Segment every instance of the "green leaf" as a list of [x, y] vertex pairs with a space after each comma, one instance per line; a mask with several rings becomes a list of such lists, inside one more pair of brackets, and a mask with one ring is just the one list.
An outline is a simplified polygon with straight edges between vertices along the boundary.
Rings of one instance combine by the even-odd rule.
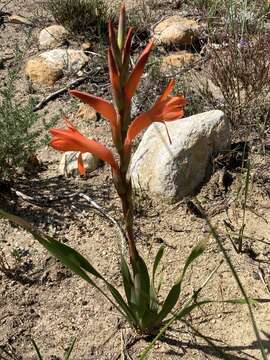
[[197, 245], [193, 248], [189, 256], [186, 261], [182, 274], [181, 278], [182, 280], [188, 268], [191, 264], [197, 258], [203, 253], [206, 248], [207, 244], [207, 239], [202, 239], [204, 240], [199, 241]]
[[[164, 281], [164, 274], [162, 273], [161, 274], [158, 284], [156, 291], [157, 294], [159, 294], [161, 287]], [[164, 268], [163, 267], [162, 272], [163, 272]]]
[[[247, 302], [244, 298], [240, 298], [240, 299], [217, 300], [208, 300], [208, 299], [198, 302], [194, 302], [193, 304], [182, 309], [178, 315], [174, 316], [174, 320], [179, 320], [183, 317], [189, 314], [195, 307], [204, 305], [211, 304], [225, 303], [235, 305], [244, 305], [248, 303], [252, 305], [255, 305], [259, 303], [269, 303], [270, 299], [248, 299], [248, 301]], [[168, 320], [169, 322], [172, 318]]]
[[156, 323], [161, 323], [163, 320], [175, 306], [179, 298], [181, 291], [181, 287], [184, 276], [188, 268], [192, 263], [197, 258], [202, 254], [205, 249], [207, 244], [206, 240], [202, 240], [193, 248], [185, 263], [182, 273], [179, 279], [176, 283], [171, 289], [164, 302], [160, 312], [156, 320], [158, 322]]
[[57, 241], [44, 234], [34, 231], [30, 224], [21, 218], [11, 214], [9, 214], [1, 210], [0, 211], [0, 216], [8, 219], [27, 230], [52, 254], [56, 257], [65, 265], [74, 272], [83, 278], [87, 282], [92, 284], [93, 282], [82, 268], [84, 268], [91, 273], [100, 278], [102, 278], [95, 269], [91, 266], [87, 260], [74, 250], [68, 246]]
[[37, 345], [35, 341], [33, 340], [35, 339], [31, 339], [31, 341], [33, 345], [35, 350], [38, 357], [38, 360], [43, 360], [43, 358]]
[[131, 301], [131, 290], [134, 286], [129, 269], [127, 264], [123, 256], [121, 256], [121, 272], [123, 280], [125, 292], [128, 303], [132, 302]]
[[0, 216], [8, 219], [27, 230], [53, 255], [57, 258], [65, 265], [88, 282], [93, 283], [93, 282], [86, 273], [85, 271], [102, 280], [106, 282], [102, 275], [88, 262], [88, 260], [75, 250], [68, 246], [56, 240], [45, 234], [36, 231], [32, 227], [28, 222], [21, 218], [17, 216], [7, 213], [0, 209]]
[[164, 253], [165, 246], [163, 244], [159, 249], [156, 255], [154, 262], [152, 276], [152, 283], [154, 286], [154, 282], [156, 271], [161, 260]]
[[[193, 298], [192, 298], [179, 310], [178, 310], [174, 316], [164, 322], [164, 326], [161, 328], [159, 332], [149, 345], [146, 347], [140, 355], [139, 359], [141, 360], [145, 359], [148, 353], [153, 347], [155, 343], [166, 331], [172, 324], [174, 321], [179, 320], [191, 313], [195, 308], [205, 305], [213, 303], [219, 303], [242, 304], [246, 304], [246, 300], [244, 299], [233, 299], [220, 301], [210, 300], [207, 299], [199, 302], [194, 302]], [[259, 299], [261, 300], [255, 299], [249, 299], [249, 303], [264, 302], [266, 301], [270, 302], [270, 300], [266, 299]]]
[[138, 256], [137, 257], [134, 262], [134, 285], [135, 291], [134, 295], [135, 295], [134, 301], [135, 299], [135, 305], [137, 309], [138, 315], [142, 322], [145, 314], [145, 312], [149, 310], [150, 300], [150, 280], [148, 270], [146, 265], [142, 257]]
[[64, 360], [69, 360], [71, 353], [73, 350], [76, 340], [77, 340], [75, 336], [71, 344], [67, 350], [64, 356]]
[[181, 287], [181, 283], [179, 282], [177, 282], [171, 289], [168, 294], [156, 319], [156, 324], [158, 324], [162, 322], [162, 321], [169, 313], [174, 307], [178, 300], [180, 295]]
[[157, 313], [159, 309], [159, 307], [157, 295], [156, 291], [153, 285], [150, 285], [150, 310], [155, 313]]
[[132, 324], [136, 323], [136, 320], [133, 314], [131, 309], [125, 301], [117, 289], [110, 284], [108, 282], [107, 285], [112, 295], [119, 305], [124, 311], [127, 316], [130, 323]]

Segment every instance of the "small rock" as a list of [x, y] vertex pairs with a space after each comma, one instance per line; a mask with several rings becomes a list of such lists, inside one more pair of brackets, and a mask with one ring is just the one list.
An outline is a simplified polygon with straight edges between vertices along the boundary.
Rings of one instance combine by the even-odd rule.
[[61, 25], [53, 25], [48, 27], [47, 27], [42, 30], [41, 31], [39, 35], [39, 48], [42, 49], [51, 49], [62, 45], [67, 39], [68, 35], [68, 31]]
[[154, 30], [155, 39], [158, 44], [171, 45], [191, 46], [198, 37], [199, 31], [199, 26], [195, 20], [184, 18], [178, 15], [176, 15], [168, 18], [157, 25]]
[[151, 125], [145, 133], [132, 159], [131, 163], [130, 172], [134, 188], [140, 193], [142, 191], [147, 192], [148, 196], [155, 198], [159, 196], [169, 203], [173, 203], [193, 193], [204, 180], [210, 160], [212, 155], [221, 151], [228, 149], [230, 142], [230, 131], [229, 124], [222, 111], [214, 110], [205, 113], [199, 114], [186, 118], [166, 123], [173, 144], [169, 144], [166, 129], [163, 124], [157, 123]]
[[175, 53], [170, 54], [162, 59], [161, 70], [162, 71], [171, 70], [175, 68], [180, 68], [186, 66], [194, 61], [198, 59], [198, 55], [183, 50]]
[[87, 104], [81, 104], [79, 107], [78, 112], [77, 110], [76, 116], [85, 120], [94, 121], [98, 120], [97, 119], [97, 114], [94, 108], [93, 108]]
[[92, 46], [91, 43], [87, 42], [85, 44], [84, 42], [81, 46], [81, 48], [83, 51], [87, 51], [91, 50]]
[[38, 57], [29, 60], [26, 65], [25, 70], [26, 75], [34, 82], [44, 85], [48, 85], [49, 86], [53, 85], [56, 81], [62, 77], [63, 73], [62, 69], [58, 69], [49, 65], [45, 60], [40, 57]]
[[88, 58], [83, 51], [79, 50], [67, 49], [54, 49], [45, 52], [36, 57], [29, 60], [26, 65], [25, 72], [28, 77], [34, 82], [44, 85], [52, 85], [62, 76], [64, 71], [71, 73], [76, 73], [88, 62]]
[[[71, 151], [69, 152], [65, 152], [63, 155], [59, 165], [59, 174], [68, 177], [73, 176], [71, 177], [79, 176], [77, 159], [78, 159], [79, 154], [80, 153]], [[101, 162], [97, 157], [90, 153], [84, 153], [82, 155], [84, 166], [87, 172], [91, 172], [97, 169]]]
[[69, 72], [77, 72], [88, 62], [88, 58], [84, 53], [84, 52], [80, 50], [68, 49], [53, 49], [40, 54], [40, 57], [46, 60], [46, 62], [52, 66], [53, 66], [62, 70], [65, 70]]

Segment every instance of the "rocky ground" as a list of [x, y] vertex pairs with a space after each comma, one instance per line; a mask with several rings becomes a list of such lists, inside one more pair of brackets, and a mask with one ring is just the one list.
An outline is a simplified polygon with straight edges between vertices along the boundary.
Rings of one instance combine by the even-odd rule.
[[[38, 359], [30, 339], [34, 339], [45, 359], [62, 359], [73, 338], [77, 338], [71, 358], [75, 360], [102, 359], [136, 359], [150, 340], [136, 335], [99, 293], [69, 271], [51, 256], [27, 233], [5, 221], [0, 220], [0, 259], [7, 260], [7, 265], [0, 264], [5, 270], [0, 273], [0, 358], [31, 360]], [[83, 132], [111, 146], [109, 125], [91, 110], [69, 96], [65, 89], [71, 85], [108, 98], [110, 90], [104, 53], [99, 42], [80, 36], [71, 36], [61, 27], [40, 31], [56, 23], [40, 2], [13, 0], [4, 7], [5, 14], [1, 15], [0, 52], [1, 67], [0, 71], [1, 87], [8, 81], [8, 69], [18, 67], [15, 100], [22, 103], [31, 96], [35, 99], [40, 120], [38, 126], [55, 118], [54, 126], [63, 127], [62, 113], [68, 115]], [[117, 233], [113, 225], [78, 194], [85, 193], [114, 218], [121, 221], [120, 204], [112, 184], [110, 171], [107, 166], [100, 165], [85, 178], [59, 175], [59, 163], [62, 155], [45, 145], [37, 154], [39, 164], [18, 175], [11, 186], [0, 188], [1, 207], [25, 218], [41, 230], [77, 249], [93, 263], [104, 276], [121, 290]], [[251, 141], [249, 156], [251, 168], [247, 200], [244, 195], [246, 172], [243, 168], [244, 148], [238, 135], [232, 132], [233, 150], [219, 155], [211, 160], [211, 170], [207, 166], [207, 175], [196, 191], [196, 195], [212, 223], [218, 229], [225, 247], [250, 297], [270, 300], [270, 250], [269, 227], [270, 215], [269, 144]], [[201, 213], [197, 207], [193, 195], [171, 204], [144, 191], [142, 198], [136, 197], [135, 229], [139, 250], [149, 265], [161, 244], [165, 244], [162, 298], [177, 278], [189, 253], [198, 240], [208, 238], [207, 250], [191, 269], [186, 277], [179, 306], [184, 303], [188, 296], [202, 285], [210, 273], [222, 261], [222, 255]], [[175, 323], [161, 340], [157, 342], [148, 359], [262, 359], [245, 305], [231, 305], [218, 303], [198, 309], [183, 322]], [[155, 36], [157, 45], [153, 55], [165, 70], [172, 64], [174, 73], [188, 72], [193, 67], [199, 72], [205, 60], [203, 48], [205, 44], [204, 20], [190, 14], [193, 9], [182, 11], [172, 1], [156, 3], [148, 36]], [[227, 265], [223, 262], [201, 294], [201, 298], [220, 300], [238, 298], [242, 296]], [[262, 339], [268, 355], [270, 351], [270, 326], [269, 303], [254, 305], [254, 311]], [[144, 92], [136, 98], [135, 113], [141, 110], [141, 100], [148, 96], [149, 89], [158, 90], [145, 78], [143, 82]], [[244, 223], [243, 251], [238, 254], [233, 245]], [[140, 34], [135, 42], [142, 49], [148, 38]], [[58, 90], [62, 91], [51, 98], [46, 98]], [[158, 76], [158, 86], [165, 86]], [[191, 103], [188, 113], [193, 115]]]

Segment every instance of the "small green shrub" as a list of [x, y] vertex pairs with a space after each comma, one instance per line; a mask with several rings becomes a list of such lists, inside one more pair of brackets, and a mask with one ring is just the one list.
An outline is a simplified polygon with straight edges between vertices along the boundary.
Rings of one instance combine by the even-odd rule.
[[[258, 133], [263, 134], [269, 126], [269, 111], [270, 71], [270, 65], [267, 57], [269, 53], [269, 35], [265, 34], [261, 32], [255, 36], [245, 37], [242, 39], [228, 38], [226, 45], [219, 49], [215, 49], [213, 45], [210, 50], [211, 56], [207, 73], [209, 78], [221, 94], [222, 103], [219, 105], [224, 111], [236, 129], [242, 130], [246, 133], [254, 130]], [[203, 98], [213, 104], [214, 94], [210, 92], [211, 95]], [[202, 88], [197, 87], [198, 92], [201, 92]]]
[[34, 155], [39, 146], [45, 141], [41, 139], [41, 130], [32, 131], [32, 127], [38, 121], [38, 115], [33, 111], [34, 107], [34, 101], [30, 98], [26, 104], [18, 104], [14, 99], [15, 92], [14, 85], [14, 81], [16, 77], [16, 71], [10, 71], [6, 86], [0, 90], [0, 178], [8, 178], [15, 174], [18, 167], [24, 167], [28, 162], [32, 155]]
[[270, 90], [270, 65], [268, 60], [270, 35], [265, 26], [265, 22], [268, 6], [261, 0], [257, 2], [224, 0], [219, 10], [224, 15], [218, 19], [220, 25], [215, 27], [215, 31], [208, 26], [208, 44], [206, 48], [206, 55], [207, 63], [202, 73], [194, 72], [191, 77], [190, 83], [194, 92], [193, 96], [202, 111], [214, 108], [219, 108], [224, 111], [234, 128], [238, 138], [245, 137], [254, 130], [262, 140], [269, 129], [269, 112], [270, 100], [268, 95]]
[[113, 13], [110, 9], [107, 4], [104, 0], [46, 0], [45, 5], [49, 11], [54, 16], [55, 20], [71, 31], [78, 34], [88, 32], [95, 33], [99, 33], [103, 32], [106, 28], [107, 24], [109, 18], [113, 18]]

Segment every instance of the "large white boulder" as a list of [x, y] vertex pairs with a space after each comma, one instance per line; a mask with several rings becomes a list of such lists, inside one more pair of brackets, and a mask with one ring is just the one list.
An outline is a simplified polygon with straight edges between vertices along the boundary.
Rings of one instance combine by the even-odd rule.
[[146, 131], [132, 159], [130, 169], [130, 175], [132, 179], [133, 187], [139, 192], [146, 191], [150, 197], [156, 198], [158, 196], [171, 203], [175, 202], [186, 196], [191, 195], [204, 180], [211, 156], [214, 154], [228, 149], [230, 145], [230, 126], [222, 111], [214, 110], [178, 120], [166, 123], [172, 142], [170, 145], [164, 124], [158, 123], [152, 124]]

